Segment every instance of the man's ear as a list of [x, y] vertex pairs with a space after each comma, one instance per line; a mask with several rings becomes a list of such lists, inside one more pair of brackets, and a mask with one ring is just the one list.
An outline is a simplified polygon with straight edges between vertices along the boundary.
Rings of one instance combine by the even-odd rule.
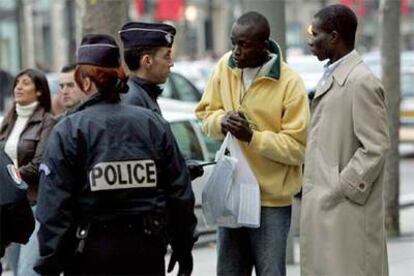
[[268, 50], [270, 50], [270, 46], [271, 44], [269, 39], [267, 39], [266, 41], [265, 39], [264, 45], [265, 43], [265, 48]]
[[142, 67], [147, 68], [152, 65], [152, 57], [150, 55], [146, 54], [142, 56], [141, 61], [141, 66], [144, 66]]
[[331, 43], [335, 44], [338, 43], [340, 36], [338, 32], [336, 31], [332, 31], [330, 34], [330, 39]]

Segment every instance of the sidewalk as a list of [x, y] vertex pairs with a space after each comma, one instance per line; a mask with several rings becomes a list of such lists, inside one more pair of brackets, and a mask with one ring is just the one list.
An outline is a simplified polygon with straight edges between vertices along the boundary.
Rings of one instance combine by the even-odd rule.
[[[387, 243], [388, 249], [388, 254], [390, 273], [391, 276], [402, 276], [413, 275], [414, 267], [414, 207], [409, 207], [400, 211], [400, 215], [401, 237], [389, 239]], [[215, 243], [210, 243], [195, 249], [193, 252], [194, 258], [194, 268], [193, 275], [200, 276], [210, 276], [216, 274], [216, 247]], [[300, 276], [299, 257], [299, 242], [298, 238], [294, 238], [294, 248], [295, 264], [287, 266], [287, 276]], [[12, 276], [13, 274], [9, 271], [3, 273], [3, 276]], [[168, 274], [168, 276], [176, 275], [177, 269], [172, 273]], [[166, 264], [168, 264], [169, 256], [166, 256]]]
[[[401, 236], [397, 238], [392, 238], [387, 241], [389, 266], [389, 275], [394, 276], [404, 276], [413, 275], [414, 269], [414, 206], [400, 211], [400, 216]], [[194, 270], [193, 275], [202, 276], [206, 276], [215, 275], [216, 247], [214, 243], [208, 245], [194, 250]], [[295, 264], [288, 265], [287, 270], [287, 276], [300, 276], [299, 255], [299, 238], [294, 238], [294, 248]], [[172, 276], [176, 274], [168, 274]]]

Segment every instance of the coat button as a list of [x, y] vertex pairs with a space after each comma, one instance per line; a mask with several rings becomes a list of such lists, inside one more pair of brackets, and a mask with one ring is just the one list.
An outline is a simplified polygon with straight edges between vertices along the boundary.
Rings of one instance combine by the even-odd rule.
[[359, 186], [360, 189], [363, 190], [365, 189], [365, 184], [364, 183], [360, 183]]

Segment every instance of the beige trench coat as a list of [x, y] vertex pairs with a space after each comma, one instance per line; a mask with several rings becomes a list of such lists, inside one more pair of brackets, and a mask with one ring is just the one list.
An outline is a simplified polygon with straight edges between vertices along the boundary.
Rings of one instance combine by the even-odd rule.
[[368, 69], [357, 52], [353, 51], [335, 70], [325, 82], [318, 85], [311, 108], [312, 115], [305, 160], [305, 173], [301, 211], [301, 275], [324, 276], [347, 276], [370, 275], [375, 276], [388, 275], [387, 255], [385, 239], [383, 193], [384, 166], [385, 156], [389, 143], [386, 109], [384, 101], [384, 92], [380, 83]]

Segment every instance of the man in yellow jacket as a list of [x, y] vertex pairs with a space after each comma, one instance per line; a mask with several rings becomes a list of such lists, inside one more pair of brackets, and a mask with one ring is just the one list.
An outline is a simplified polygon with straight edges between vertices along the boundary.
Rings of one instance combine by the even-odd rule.
[[196, 108], [196, 116], [202, 120], [204, 133], [214, 138], [223, 138], [227, 131], [237, 138], [243, 153], [258, 181], [261, 192], [261, 225], [258, 229], [248, 228], [219, 228], [217, 275], [250, 275], [254, 266], [257, 275], [286, 275], [285, 257], [287, 237], [290, 225], [292, 196], [300, 190], [302, 182], [302, 165], [304, 161], [307, 128], [309, 119], [308, 101], [303, 82], [299, 76], [283, 62], [280, 50], [276, 43], [270, 40], [270, 28], [267, 19], [257, 12], [249, 12], [242, 15], [233, 26], [231, 34], [233, 50], [225, 54], [218, 63], [208, 83], [202, 99]]

